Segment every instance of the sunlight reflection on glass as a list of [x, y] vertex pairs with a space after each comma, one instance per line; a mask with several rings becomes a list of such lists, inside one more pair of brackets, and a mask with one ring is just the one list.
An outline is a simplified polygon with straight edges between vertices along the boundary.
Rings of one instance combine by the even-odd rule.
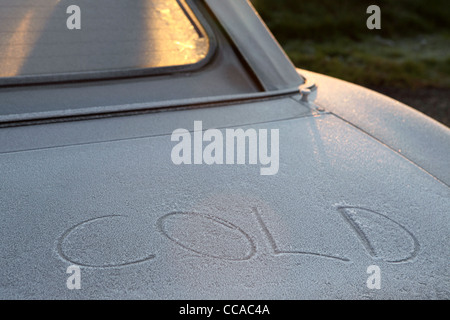
[[60, 0], [40, 0], [36, 1], [22, 0], [10, 1], [2, 0], [0, 3], [1, 12], [0, 19], [0, 77], [11, 77], [19, 75], [22, 68], [30, 54], [36, 41], [38, 40], [43, 26], [46, 20], [52, 13], [55, 6]]
[[32, 34], [27, 31], [29, 31], [33, 14], [31, 11], [28, 11], [21, 20], [16, 30], [11, 33], [6, 41], [6, 45], [2, 44], [0, 47], [1, 51], [0, 66], [0, 77], [11, 77], [17, 75], [30, 51], [30, 46], [25, 43], [32, 43]]
[[154, 67], [158, 66], [161, 67], [173, 65], [183, 65], [195, 63], [203, 59], [207, 54], [209, 45], [207, 37], [200, 37], [194, 27], [176, 1], [172, 0], [146, 0], [148, 30], [145, 53], [147, 53], [144, 57], [144, 64]]

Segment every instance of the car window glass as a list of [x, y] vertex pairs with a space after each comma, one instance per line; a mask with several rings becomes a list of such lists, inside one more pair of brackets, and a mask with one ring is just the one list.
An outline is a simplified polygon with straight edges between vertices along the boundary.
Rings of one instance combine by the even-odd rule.
[[[94, 73], [98, 71], [111, 71], [146, 68], [154, 68], [189, 65], [197, 63], [206, 57], [209, 49], [209, 41], [184, 2], [175, 0], [79, 0], [75, 1], [53, 0], [0, 0], [0, 78], [62, 74]], [[70, 10], [72, 5], [80, 7], [80, 19], [75, 21], [77, 10]]]

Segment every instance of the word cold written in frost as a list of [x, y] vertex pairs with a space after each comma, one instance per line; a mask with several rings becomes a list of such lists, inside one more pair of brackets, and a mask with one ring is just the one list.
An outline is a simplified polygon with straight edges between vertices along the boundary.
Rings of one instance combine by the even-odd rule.
[[[171, 140], [180, 142], [172, 148], [171, 157], [173, 163], [177, 165], [184, 164], [205, 164], [209, 165], [216, 164], [246, 164], [246, 163], [254, 165], [259, 164], [266, 167], [260, 168], [260, 175], [274, 175], [278, 172], [279, 166], [279, 129], [270, 129], [270, 156], [268, 148], [268, 129], [256, 129], [225, 129], [225, 137], [219, 129], [209, 129], [203, 132], [202, 127], [202, 121], [194, 121], [194, 126], [193, 139], [189, 130], [183, 129], [178, 129], [174, 130], [171, 136]], [[204, 142], [208, 143], [204, 148]]]

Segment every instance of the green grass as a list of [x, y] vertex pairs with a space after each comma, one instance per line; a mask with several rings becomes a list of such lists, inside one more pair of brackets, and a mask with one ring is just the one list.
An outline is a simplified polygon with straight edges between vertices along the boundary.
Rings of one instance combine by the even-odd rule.
[[[253, 0], [252, 3], [296, 66], [340, 78], [366, 86], [387, 86], [399, 88], [450, 88], [450, 6], [447, 0], [314, 0], [310, 1], [298, 0]], [[381, 7], [381, 30], [368, 30], [366, 26], [366, 8], [373, 3]]]

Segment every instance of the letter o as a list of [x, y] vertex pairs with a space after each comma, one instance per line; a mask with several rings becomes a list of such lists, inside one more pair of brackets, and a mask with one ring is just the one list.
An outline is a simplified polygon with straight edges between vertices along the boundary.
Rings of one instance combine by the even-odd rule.
[[[175, 212], [164, 215], [157, 220], [157, 226], [159, 231], [170, 240], [185, 249], [204, 256], [226, 260], [241, 261], [250, 259], [256, 253], [256, 246], [253, 240], [247, 233], [237, 226], [223, 219], [210, 215], [191, 212]], [[189, 224], [189, 220], [196, 219], [200, 219], [208, 221], [217, 227], [223, 228], [223, 232], [234, 232], [240, 235], [242, 241], [246, 242], [244, 246], [247, 246], [248, 251], [243, 254], [237, 255], [235, 253], [226, 255], [222, 253], [207, 252], [208, 249], [197, 248], [192, 245], [192, 239], [184, 240], [177, 239], [173, 232], [169, 232], [165, 226], [166, 220], [172, 217], [179, 219], [183, 217]], [[231, 246], [227, 242], [225, 245]]]

